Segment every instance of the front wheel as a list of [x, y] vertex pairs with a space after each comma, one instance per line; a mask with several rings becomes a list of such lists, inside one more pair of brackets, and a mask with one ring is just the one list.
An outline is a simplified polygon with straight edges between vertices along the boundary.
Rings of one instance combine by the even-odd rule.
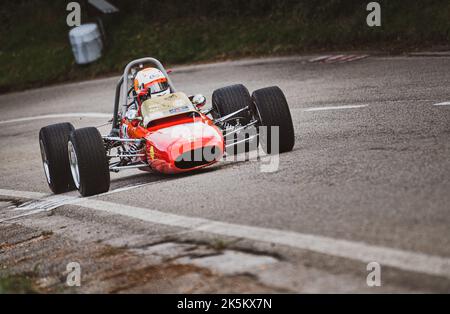
[[70, 134], [74, 129], [73, 125], [69, 123], [60, 123], [51, 125], [41, 128], [39, 135], [39, 141], [42, 160], [45, 175], [49, 186], [53, 193], [57, 194], [69, 191], [74, 189], [74, 184], [71, 176], [68, 157], [67, 146], [67, 142]]
[[[212, 102], [213, 114], [214, 118], [218, 118], [223, 117], [241, 109], [252, 106], [252, 100], [248, 90], [244, 85], [240, 84], [236, 84], [217, 89], [213, 92], [212, 97]], [[250, 121], [251, 117], [249, 114], [249, 111], [244, 111], [238, 116], [240, 117], [235, 117], [227, 122], [232, 125], [236, 125], [239, 118], [239, 120], [241, 125], [245, 125]]]
[[98, 130], [93, 127], [88, 127], [75, 130], [70, 135], [67, 146], [68, 150], [70, 168], [75, 186], [79, 191], [82, 196], [88, 196], [103, 193], [109, 191], [110, 179], [109, 167], [103, 140]]
[[[265, 152], [269, 154], [280, 152], [281, 153], [293, 150], [294, 143], [295, 141], [294, 128], [288, 104], [282, 90], [276, 86], [259, 89], [253, 92], [252, 96], [255, 106], [256, 115], [260, 121], [260, 144]], [[278, 128], [278, 138], [276, 135], [276, 128]], [[276, 149], [276, 144], [278, 144], [278, 149]]]
[[[213, 92], [212, 99], [212, 107], [213, 109], [212, 114], [214, 118], [221, 118], [246, 107], [250, 108], [242, 112], [239, 115], [232, 118], [228, 121], [226, 121], [226, 126], [237, 127], [248, 124], [252, 118], [250, 110], [253, 105], [253, 102], [248, 90], [243, 84], [235, 84], [218, 89]], [[258, 143], [257, 140], [252, 143], [246, 142], [242, 142], [257, 132], [252, 129], [247, 129], [246, 132], [232, 134], [225, 138], [226, 144], [232, 143], [227, 149], [227, 154], [237, 154], [247, 152], [257, 147]], [[233, 145], [236, 141], [238, 144]]]

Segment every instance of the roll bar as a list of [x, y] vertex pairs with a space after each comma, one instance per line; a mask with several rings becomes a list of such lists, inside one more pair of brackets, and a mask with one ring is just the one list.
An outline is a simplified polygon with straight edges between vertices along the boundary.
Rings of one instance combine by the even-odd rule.
[[123, 74], [118, 81], [116, 86], [113, 117], [112, 129], [110, 135], [118, 135], [119, 131], [119, 105], [121, 93], [125, 96], [123, 97], [122, 110], [122, 115], [125, 114], [127, 107], [128, 80], [131, 69], [136, 66], [142, 64], [147, 63], [151, 64], [162, 72], [167, 79], [168, 83], [171, 93], [175, 93], [176, 91], [171, 80], [161, 62], [154, 58], [148, 57], [137, 59], [128, 63], [125, 68]]

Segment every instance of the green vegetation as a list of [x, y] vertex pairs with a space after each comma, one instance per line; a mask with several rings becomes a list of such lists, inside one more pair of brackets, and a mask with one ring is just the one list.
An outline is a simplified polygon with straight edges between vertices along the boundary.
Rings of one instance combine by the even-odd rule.
[[[334, 50], [383, 50], [390, 53], [394, 53], [438, 46], [447, 45], [450, 38], [450, 2], [446, 0], [435, 0], [421, 1], [381, 0], [382, 26], [370, 28], [366, 24], [366, 4], [371, 1], [339, 0], [298, 1], [288, 0], [226, 0], [186, 0], [145, 1], [110, 0], [122, 10], [119, 15], [104, 19], [107, 36], [107, 45], [103, 58], [93, 64], [81, 66], [75, 64], [68, 38], [69, 28], [66, 24], [66, 2], [58, 0], [15, 0], [0, 3], [0, 16], [2, 23], [0, 30], [0, 92], [70, 80], [88, 79], [102, 75], [118, 74], [130, 59], [147, 55], [155, 56], [167, 64], [176, 64], [265, 55], [281, 55]], [[81, 1], [83, 14], [82, 23], [93, 21], [87, 15], [86, 4]]]
[[39, 293], [35, 286], [33, 282], [28, 276], [22, 275], [18, 275], [14, 276], [0, 277], [0, 294], [14, 294], [21, 293], [19, 294], [28, 293]]

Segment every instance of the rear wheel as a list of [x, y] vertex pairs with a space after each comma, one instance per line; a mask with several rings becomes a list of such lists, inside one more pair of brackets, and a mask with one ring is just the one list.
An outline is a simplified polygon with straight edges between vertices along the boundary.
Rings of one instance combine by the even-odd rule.
[[73, 131], [70, 135], [69, 140], [67, 145], [70, 167], [74, 183], [82, 196], [88, 196], [103, 193], [109, 191], [110, 179], [109, 167], [103, 140], [98, 130], [93, 127], [88, 127]]
[[[294, 129], [290, 111], [285, 97], [280, 88], [275, 86], [255, 90], [252, 95], [255, 105], [255, 115], [259, 118], [260, 122], [260, 144], [267, 154], [276, 153], [276, 143], [273, 141], [278, 141], [278, 152], [282, 153], [283, 152], [291, 151], [293, 148], [295, 140]], [[279, 127], [279, 137], [272, 139], [273, 127]]]
[[49, 186], [53, 193], [57, 194], [69, 191], [75, 188], [70, 169], [68, 157], [67, 142], [70, 134], [74, 129], [73, 125], [69, 123], [60, 123], [51, 125], [41, 128], [39, 135], [39, 141], [42, 160], [45, 175]]

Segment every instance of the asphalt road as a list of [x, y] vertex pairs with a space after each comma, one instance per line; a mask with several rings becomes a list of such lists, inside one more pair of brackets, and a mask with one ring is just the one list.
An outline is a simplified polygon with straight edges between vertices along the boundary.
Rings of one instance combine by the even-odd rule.
[[[226, 232], [197, 231], [188, 218], [225, 223], [224, 230], [231, 230], [229, 235], [240, 240], [229, 246], [243, 251], [274, 256], [284, 266], [261, 273], [258, 280], [292, 291], [365, 291], [372, 292], [395, 291], [450, 291], [450, 105], [434, 105], [450, 101], [450, 57], [371, 57], [353, 62], [332, 64], [309, 63], [305, 57], [245, 61], [176, 68], [171, 76], [178, 89], [189, 94], [202, 93], [210, 99], [213, 89], [236, 83], [243, 83], [251, 90], [277, 84], [286, 94], [294, 122], [296, 143], [293, 151], [280, 155], [278, 171], [261, 173], [261, 160], [222, 163], [193, 175], [167, 176], [144, 173], [134, 170], [112, 175], [111, 193], [90, 198], [150, 210], [148, 222], [103, 210], [64, 204], [54, 211], [61, 217], [79, 217], [80, 225], [90, 220], [101, 222], [101, 228], [115, 230], [115, 225], [124, 224], [126, 230], [137, 233], [146, 226], [155, 234], [169, 232], [174, 235], [171, 241], [217, 241], [217, 237], [227, 239]], [[78, 127], [103, 124], [107, 119], [99, 117], [59, 117], [36, 119], [38, 115], [77, 113], [111, 113], [117, 77], [52, 87], [0, 96], [0, 189], [12, 191], [28, 191], [49, 194], [41, 163], [38, 142], [39, 129], [48, 124], [69, 120]], [[366, 263], [361, 255], [379, 250], [383, 279], [382, 287], [366, 288]], [[277, 238], [270, 240], [231, 231], [240, 226], [250, 226], [263, 235], [266, 230], [277, 230], [280, 239], [292, 239], [292, 245]], [[181, 219], [164, 224], [165, 215], [157, 225], [151, 222], [157, 213], [174, 214]], [[397, 262], [410, 253], [413, 258], [424, 258], [404, 267]], [[298, 235], [311, 235], [314, 243], [311, 247], [296, 241]], [[31, 216], [8, 221], [31, 225]], [[120, 240], [122, 235], [112, 232], [109, 237]], [[20, 122], [7, 122], [18, 118], [26, 118]], [[77, 192], [69, 192], [68, 196], [77, 196]], [[3, 212], [4, 217], [12, 217], [10, 213]]]

